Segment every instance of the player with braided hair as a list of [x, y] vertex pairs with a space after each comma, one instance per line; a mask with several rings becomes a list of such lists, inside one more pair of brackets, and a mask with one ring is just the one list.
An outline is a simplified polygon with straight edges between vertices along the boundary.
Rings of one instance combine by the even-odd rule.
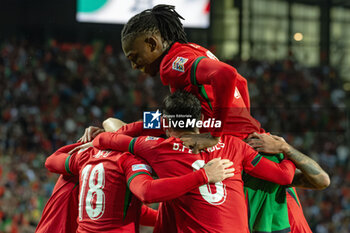
[[[233, 135], [243, 139], [247, 138], [249, 134], [256, 132], [261, 133], [265, 132], [260, 126], [259, 122], [250, 115], [250, 103], [247, 82], [234, 68], [220, 61], [208, 50], [196, 44], [188, 43], [185, 32], [180, 19], [184, 19], [175, 11], [174, 6], [164, 5], [158, 5], [153, 8], [144, 11], [131, 18], [123, 28], [121, 38], [124, 53], [131, 62], [132, 67], [153, 76], [159, 72], [163, 84], [170, 87], [171, 92], [181, 89], [193, 94], [200, 100], [202, 107], [202, 113], [206, 119], [211, 118], [221, 120], [222, 128], [196, 135], [183, 136], [184, 145], [191, 147], [196, 146], [195, 150], [206, 148], [217, 144], [221, 135], [226, 134]], [[299, 215], [292, 223], [299, 226], [299, 232], [311, 232], [306, 222], [300, 205], [294, 205], [293, 211], [299, 214], [289, 212], [289, 217]], [[270, 230], [287, 231], [289, 227], [288, 218], [284, 223], [278, 222], [279, 230], [271, 226]], [[275, 195], [284, 195], [284, 187], [274, 187]], [[293, 189], [293, 198], [286, 199], [290, 201], [297, 200], [296, 194]], [[284, 203], [283, 212], [286, 217], [287, 207]], [[254, 194], [255, 190], [248, 190]], [[263, 232], [270, 232], [265, 228]]]
[[176, 42], [187, 43], [187, 39], [181, 23], [180, 19], [184, 20], [184, 18], [175, 11], [175, 7], [168, 5], [156, 5], [153, 9], [149, 9], [144, 11], [139, 14], [132, 17], [124, 27], [122, 31], [122, 40], [134, 40], [139, 33], [158, 32], [161, 34], [163, 39], [169, 43]]
[[146, 10], [131, 18], [123, 28], [121, 37], [123, 49], [126, 56], [131, 62], [132, 67], [140, 70], [153, 76], [160, 71], [161, 78], [164, 85], [169, 85], [172, 92], [179, 89], [183, 89], [193, 94], [201, 100], [203, 112], [206, 118], [210, 117], [221, 120], [224, 127], [210, 134], [206, 134], [204, 139], [210, 140], [198, 140], [198, 143], [201, 147], [218, 143], [217, 142], [225, 129], [225, 134], [231, 134], [243, 138], [247, 137], [249, 133], [256, 132], [264, 132], [260, 127], [260, 123], [251, 116], [249, 112], [250, 104], [246, 81], [234, 68], [220, 61], [208, 50], [198, 45], [191, 43], [187, 43], [186, 35], [180, 19], [184, 19], [175, 11], [174, 6], [164, 5], [158, 5], [151, 9]]
[[162, 56], [170, 47], [174, 42], [187, 43], [187, 39], [180, 20], [180, 19], [184, 19], [174, 10], [174, 6], [162, 5], [157, 5], [152, 9], [146, 10], [131, 18], [122, 30], [121, 37], [123, 48], [126, 53], [126, 56], [130, 59], [133, 68], [139, 69], [153, 76], [159, 72], [160, 61], [162, 60]]

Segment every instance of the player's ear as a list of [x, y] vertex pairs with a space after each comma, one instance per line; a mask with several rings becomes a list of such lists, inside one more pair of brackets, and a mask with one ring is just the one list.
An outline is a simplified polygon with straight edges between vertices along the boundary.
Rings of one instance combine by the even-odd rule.
[[154, 36], [150, 36], [146, 38], [145, 41], [145, 42], [150, 49], [151, 53], [152, 52], [156, 49], [158, 42], [157, 38]]
[[204, 121], [204, 116], [205, 115], [201, 114], [201, 121]]

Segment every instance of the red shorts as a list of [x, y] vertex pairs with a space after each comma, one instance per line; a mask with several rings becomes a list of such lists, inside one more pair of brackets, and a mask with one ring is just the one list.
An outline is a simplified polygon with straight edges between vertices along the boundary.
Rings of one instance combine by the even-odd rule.
[[297, 195], [295, 188], [287, 188], [287, 195], [287, 199], [288, 213], [291, 231], [291, 233], [312, 233], [312, 232], [307, 222], [303, 213], [302, 207], [300, 203], [300, 201]]

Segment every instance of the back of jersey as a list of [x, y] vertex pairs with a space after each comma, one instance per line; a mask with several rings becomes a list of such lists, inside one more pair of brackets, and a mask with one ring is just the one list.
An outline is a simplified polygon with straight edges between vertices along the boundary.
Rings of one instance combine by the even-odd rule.
[[[198, 231], [194, 228], [190, 230], [185, 230], [180, 232], [199, 232], [242, 233], [249, 232], [248, 225], [248, 215], [243, 190], [243, 184], [241, 176], [241, 172], [243, 168], [243, 152], [239, 146], [231, 146], [236, 143], [236, 141], [232, 141], [230, 136], [225, 135], [217, 145], [211, 148], [207, 148], [207, 150], [201, 153], [203, 160], [197, 161], [192, 165], [195, 171], [201, 167], [211, 159], [220, 157], [223, 159], [228, 159], [234, 163], [235, 172], [234, 176], [221, 182], [218, 182], [214, 184], [208, 184], [201, 186], [196, 190], [185, 196], [180, 198], [175, 202], [173, 207], [181, 211], [182, 212], [193, 213], [193, 217], [192, 221], [197, 221], [202, 224], [203, 229]], [[182, 214], [179, 218], [186, 218]]]
[[[203, 152], [200, 154], [193, 154], [189, 148], [184, 147], [180, 139], [170, 138], [166, 140], [162, 139], [155, 141], [148, 141], [140, 136], [135, 145], [135, 150], [144, 153], [140, 153], [150, 164], [160, 178], [171, 177], [187, 174], [203, 167], [208, 160], [217, 157], [228, 158], [235, 163], [235, 176], [224, 181], [213, 184], [209, 184], [203, 185], [180, 197], [170, 201], [166, 202], [166, 207], [175, 215], [177, 232], [191, 232], [195, 233], [204, 232], [230, 233], [234, 232], [241, 233], [249, 232], [248, 225], [247, 209], [245, 203], [243, 188], [243, 184], [240, 172], [242, 168], [242, 155], [238, 153], [240, 150], [234, 151], [225, 143], [233, 143], [229, 141], [220, 142], [215, 148], [210, 148], [209, 152]], [[163, 226], [158, 225], [155, 232], [170, 232], [167, 226], [172, 223], [162, 222]], [[159, 217], [167, 219], [168, 215]], [[231, 156], [225, 156], [230, 154], [234, 154]], [[141, 147], [143, 143], [145, 147]]]
[[127, 187], [126, 174], [130, 171], [125, 171], [124, 163], [127, 162], [128, 155], [113, 151], [103, 151], [92, 148], [81, 153], [88, 153], [89, 159], [86, 161], [79, 160], [75, 161], [71, 161], [69, 165], [71, 169], [79, 169], [79, 183], [80, 187], [79, 196], [78, 232], [138, 232], [138, 225], [140, 213], [141, 203], [137, 198], [132, 198], [129, 190]]
[[[163, 138], [148, 139], [151, 137], [139, 137], [134, 146], [135, 151], [137, 155], [141, 156], [148, 161], [156, 173], [160, 178], [164, 178], [175, 177], [187, 174], [199, 169], [204, 166], [205, 162], [200, 154], [192, 154], [191, 150], [183, 145], [181, 140], [177, 138], [161, 139]], [[197, 188], [178, 198], [162, 203], [154, 232], [160, 233], [187, 232], [211, 232], [211, 223], [209, 214], [206, 210], [206, 205], [208, 205], [210, 210], [212, 210], [210, 204], [205, 201], [202, 197], [199, 189]], [[205, 209], [205, 213], [201, 212]]]

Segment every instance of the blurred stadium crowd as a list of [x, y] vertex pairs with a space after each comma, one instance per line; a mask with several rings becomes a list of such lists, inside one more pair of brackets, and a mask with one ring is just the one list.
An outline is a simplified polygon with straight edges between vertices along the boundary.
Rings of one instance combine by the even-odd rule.
[[[41, 212], [54, 186], [57, 176], [48, 172], [44, 167], [45, 158], [62, 145], [75, 142], [89, 125], [101, 126], [102, 121], [109, 117], [116, 117], [128, 122], [140, 119], [143, 111], [158, 107], [169, 90], [161, 84], [159, 79], [145, 76], [131, 69], [123, 54], [111, 46], [98, 41], [87, 44], [61, 43], [51, 40], [44, 44], [31, 44], [25, 41], [14, 41], [0, 42], [0, 220], [0, 232], [34, 232], [35, 227], [40, 218]], [[318, 161], [331, 176], [331, 186], [323, 191], [298, 190], [306, 217], [313, 232], [319, 233], [334, 232], [341, 233], [350, 232], [350, 186], [349, 137], [348, 114], [346, 99], [347, 93], [343, 91], [343, 84], [336, 71], [326, 67], [306, 68], [290, 59], [271, 63], [256, 61], [228, 61], [248, 80], [253, 116], [258, 119], [266, 130], [282, 136], [289, 142]]]

